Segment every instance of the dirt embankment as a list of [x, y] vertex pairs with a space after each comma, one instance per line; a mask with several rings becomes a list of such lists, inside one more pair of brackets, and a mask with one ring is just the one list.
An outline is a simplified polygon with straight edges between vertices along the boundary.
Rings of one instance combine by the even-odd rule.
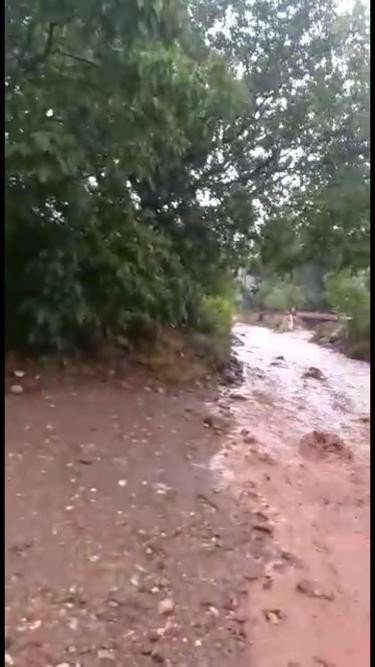
[[[98, 379], [40, 375], [39, 379], [14, 376], [14, 384], [25, 385], [25, 391], [6, 396], [6, 664], [24, 667], [81, 667], [174, 665], [190, 667], [296, 667], [368, 665], [369, 512], [367, 450], [368, 442], [367, 415], [354, 412], [349, 398], [334, 391], [332, 376], [304, 378], [294, 359], [288, 360], [289, 337], [279, 355], [262, 353], [252, 335], [238, 340], [239, 352], [252, 348], [256, 358], [244, 361], [245, 377], [242, 386], [235, 366], [224, 373], [224, 384], [218, 388], [199, 386], [178, 389], [158, 383], [136, 368]], [[315, 411], [321, 405], [320, 422], [331, 418], [323, 403], [330, 396], [343, 416], [341, 425], [321, 424], [338, 437], [313, 436]], [[286, 399], [293, 379], [297, 396], [283, 403], [275, 390], [276, 385]], [[303, 386], [312, 399], [304, 414], [296, 402], [304, 398]], [[315, 399], [313, 387], [322, 387]]]

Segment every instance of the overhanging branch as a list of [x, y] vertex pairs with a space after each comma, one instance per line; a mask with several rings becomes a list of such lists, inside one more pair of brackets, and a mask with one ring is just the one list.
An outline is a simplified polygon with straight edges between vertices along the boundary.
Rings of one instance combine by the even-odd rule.
[[[29, 60], [24, 60], [20, 63], [28, 73], [33, 70], [44, 61], [46, 60], [52, 51], [53, 43], [54, 31], [57, 26], [57, 23], [50, 23], [49, 25], [47, 37], [44, 49], [40, 54], [38, 54]], [[31, 35], [28, 36], [31, 38]]]

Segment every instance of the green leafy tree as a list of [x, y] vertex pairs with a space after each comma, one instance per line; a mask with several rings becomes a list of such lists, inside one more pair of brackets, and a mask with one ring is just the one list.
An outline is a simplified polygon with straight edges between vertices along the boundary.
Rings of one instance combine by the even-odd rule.
[[295, 185], [291, 174], [290, 187], [284, 189], [284, 202], [276, 207], [272, 204], [266, 207], [265, 219], [260, 231], [257, 245], [263, 267], [281, 273], [313, 261], [319, 264], [324, 272], [345, 267], [364, 268], [369, 265], [369, 245], [370, 223], [369, 207], [370, 193], [369, 131], [370, 105], [369, 82], [369, 16], [361, 5], [356, 5], [352, 15], [333, 17], [330, 25], [331, 73], [326, 72], [327, 58], [313, 65], [317, 76], [307, 98], [306, 118], [311, 124], [306, 130], [311, 142], [300, 155], [300, 170], [295, 173]]
[[303, 289], [290, 278], [285, 278], [281, 280], [273, 278], [269, 278], [264, 280], [259, 289], [255, 294], [254, 303], [256, 307], [279, 311], [285, 311], [291, 308], [301, 308], [305, 302], [305, 295]]
[[369, 344], [370, 336], [370, 295], [369, 272], [363, 271], [353, 274], [347, 269], [337, 273], [328, 274], [325, 281], [327, 301], [338, 314], [345, 316], [349, 318], [346, 324], [347, 334], [350, 339], [355, 341], [361, 338], [366, 339]]
[[[60, 348], [87, 345], [143, 321], [155, 321], [195, 325], [203, 302], [214, 304], [238, 267], [256, 247], [259, 257], [277, 258], [281, 245], [267, 239], [267, 230], [288, 195], [293, 204], [285, 231], [287, 240], [278, 271], [289, 268], [292, 255], [315, 245], [321, 225], [327, 241], [333, 227], [320, 221], [333, 218], [329, 209], [338, 202], [333, 185], [338, 179], [351, 180], [351, 170], [367, 163], [366, 68], [360, 50], [367, 46], [364, 19], [358, 9], [351, 19], [339, 20], [330, 2], [306, 0], [220, 0], [215, 6], [207, 0], [129, 0], [125, 3], [97, 0], [78, 3], [68, 0], [7, 0], [5, 10], [6, 56], [6, 169], [6, 312], [9, 343]], [[341, 228], [351, 231], [353, 244], [361, 233], [348, 214]], [[321, 219], [314, 220], [317, 198], [322, 194]]]

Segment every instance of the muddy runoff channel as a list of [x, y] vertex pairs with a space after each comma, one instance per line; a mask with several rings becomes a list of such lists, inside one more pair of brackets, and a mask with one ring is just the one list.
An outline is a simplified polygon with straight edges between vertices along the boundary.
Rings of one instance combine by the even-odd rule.
[[282, 334], [260, 327], [239, 323], [234, 326], [236, 356], [243, 363], [244, 377], [241, 386], [223, 391], [221, 410], [232, 414], [232, 427], [222, 448], [210, 461], [210, 468], [220, 481], [221, 487], [258, 511], [260, 541], [267, 535], [269, 539], [267, 549], [262, 551], [263, 576], [250, 583], [248, 608], [251, 648], [251, 664], [255, 667], [344, 667], [369, 665], [369, 379], [369, 364], [351, 360], [332, 350], [322, 348], [309, 341], [311, 333], [301, 330]]

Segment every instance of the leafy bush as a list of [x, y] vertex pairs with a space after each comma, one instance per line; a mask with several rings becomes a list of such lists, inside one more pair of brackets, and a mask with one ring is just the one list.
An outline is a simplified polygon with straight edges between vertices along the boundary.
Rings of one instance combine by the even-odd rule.
[[[31, 230], [24, 226], [18, 235], [14, 233], [7, 245], [6, 322], [7, 339], [14, 347], [25, 345], [40, 350], [88, 348], [119, 332], [126, 330], [135, 331], [152, 321], [171, 324], [180, 323], [185, 320], [191, 291], [188, 278], [178, 258], [172, 251], [168, 240], [141, 224], [125, 220], [123, 233], [98, 226], [89, 226], [84, 230], [54, 229], [54, 234], [48, 234], [43, 227], [34, 226]], [[33, 255], [33, 242], [36, 246]]]
[[302, 307], [305, 301], [305, 295], [303, 289], [289, 278], [282, 279], [271, 278], [263, 281], [259, 289], [254, 296], [254, 303], [256, 307], [271, 310], [283, 311], [293, 307]]
[[326, 298], [328, 303], [338, 314], [349, 318], [346, 322], [346, 333], [349, 340], [354, 342], [359, 339], [370, 340], [370, 282], [369, 271], [362, 271], [353, 275], [348, 269], [335, 274], [328, 274], [325, 280]]
[[225, 336], [230, 333], [233, 316], [233, 303], [229, 298], [220, 296], [204, 296], [201, 301], [198, 311], [197, 328], [204, 333], [211, 333], [220, 336]]

